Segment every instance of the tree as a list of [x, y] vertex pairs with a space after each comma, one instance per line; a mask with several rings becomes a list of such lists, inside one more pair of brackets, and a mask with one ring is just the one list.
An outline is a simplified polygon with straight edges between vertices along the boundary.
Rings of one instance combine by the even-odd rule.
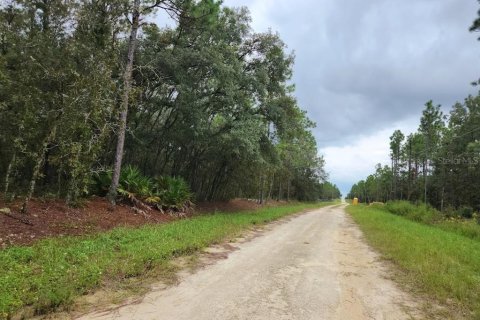
[[424, 149], [425, 157], [423, 166], [424, 186], [424, 202], [427, 203], [428, 176], [430, 161], [434, 155], [435, 149], [439, 142], [441, 137], [442, 129], [444, 128], [443, 115], [442, 111], [440, 109], [440, 105], [434, 106], [432, 101], [428, 101], [425, 106], [420, 122], [419, 132], [423, 134], [424, 140]]
[[401, 157], [401, 151], [402, 151], [401, 147], [403, 142], [405, 138], [404, 134], [399, 130], [396, 130], [390, 138], [390, 145], [392, 164], [393, 180], [392, 193], [392, 197], [397, 200], [397, 189], [399, 170], [399, 164]]
[[[218, 1], [152, 1], [142, 0], [34, 1], [12, 0], [10, 5], [0, 7], [0, 124], [0, 174], [4, 183], [3, 193], [8, 200], [22, 194], [26, 213], [30, 199], [36, 195], [52, 194], [72, 204], [95, 191], [91, 180], [102, 172], [115, 177], [110, 185], [110, 199], [114, 201], [115, 186], [122, 164], [136, 166], [149, 177], [172, 176], [185, 179], [198, 200], [228, 199], [239, 196], [259, 198], [260, 202], [271, 198], [313, 200], [321, 198], [323, 191], [337, 193], [326, 182], [324, 159], [320, 156], [311, 130], [314, 126], [294, 97], [294, 87], [291, 83], [293, 56], [278, 35], [272, 32], [254, 33], [250, 26], [251, 19], [247, 9], [222, 7]], [[175, 26], [163, 29], [146, 21], [154, 10], [167, 10], [177, 21]]]
[[133, 63], [134, 56], [137, 40], [137, 35], [140, 24], [140, 0], [134, 0], [132, 10], [132, 19], [128, 44], [128, 49], [126, 65], [123, 75], [123, 95], [122, 93], [117, 139], [117, 143], [111, 184], [108, 197], [111, 203], [114, 204], [116, 199], [123, 157], [125, 139], [125, 135], [127, 123], [127, 118], [132, 79]]
[[[407, 199], [411, 201], [424, 201], [438, 208], [442, 211], [456, 209], [465, 206], [480, 210], [480, 197], [477, 191], [480, 186], [480, 125], [480, 96], [468, 96], [463, 103], [456, 103], [452, 108], [448, 118], [444, 117], [439, 106], [433, 106], [432, 102], [428, 102], [421, 118], [418, 131], [408, 135], [406, 141], [402, 143], [402, 136], [397, 132], [390, 138], [393, 172], [397, 172], [394, 166], [399, 165], [398, 175], [387, 173], [388, 167], [377, 166], [375, 174], [368, 176], [366, 180], [355, 184], [350, 191], [349, 196], [359, 195], [368, 201], [373, 197], [375, 183], [378, 187], [376, 199], [384, 197], [384, 189], [393, 182], [388, 182], [391, 177], [398, 177], [400, 194], [400, 199], [404, 188]], [[397, 193], [393, 199], [398, 199]], [[400, 156], [396, 157], [399, 149]]]

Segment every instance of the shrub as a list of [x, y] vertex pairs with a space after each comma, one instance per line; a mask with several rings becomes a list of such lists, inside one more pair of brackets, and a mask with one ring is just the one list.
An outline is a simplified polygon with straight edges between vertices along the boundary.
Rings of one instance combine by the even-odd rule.
[[411, 203], [407, 201], [390, 201], [386, 204], [385, 208], [390, 212], [397, 215], [404, 216], [405, 216], [412, 212], [416, 209], [416, 206]]
[[[142, 174], [138, 168], [129, 165], [123, 168], [121, 172], [118, 191], [120, 197], [133, 203], [134, 206], [144, 207], [144, 205], [153, 206], [161, 210], [176, 211], [186, 211], [192, 207], [192, 194], [187, 183], [182, 178], [164, 177], [158, 178], [154, 180]], [[107, 196], [112, 179], [112, 170], [104, 170], [95, 173], [92, 178], [93, 182], [91, 187], [93, 193], [100, 196]]]
[[103, 197], [107, 195], [111, 184], [112, 178], [112, 171], [110, 170], [103, 170], [95, 172], [92, 176], [92, 181], [90, 185], [91, 193], [98, 196]]
[[119, 186], [119, 190], [118, 190], [120, 194], [130, 194], [138, 198], [146, 198], [152, 196], [154, 191], [154, 187], [152, 179], [142, 174], [139, 169], [133, 166], [128, 165], [122, 169], [120, 176]]
[[192, 194], [187, 183], [182, 178], [166, 177], [162, 177], [157, 179], [157, 193], [160, 198], [160, 204], [168, 209], [178, 210], [182, 210], [191, 205]]
[[459, 216], [465, 219], [472, 219], [473, 217], [473, 208], [469, 207], [461, 207], [457, 212], [458, 216]]
[[385, 204], [382, 202], [373, 202], [369, 204], [369, 207], [376, 208], [384, 208]]
[[458, 217], [457, 216], [457, 211], [451, 206], [447, 206], [449, 207], [444, 208], [443, 215], [444, 213], [445, 218], [449, 219]]
[[[133, 196], [139, 198], [146, 198], [152, 196], [154, 188], [153, 182], [150, 178], [143, 175], [138, 168], [128, 165], [123, 168], [120, 175], [118, 192], [121, 197], [129, 197]], [[112, 181], [112, 170], [103, 170], [93, 174], [92, 193], [102, 197], [107, 195]]]
[[385, 206], [388, 211], [394, 214], [402, 216], [414, 221], [426, 223], [433, 223], [440, 219], [441, 216], [437, 210], [431, 207], [424, 204], [415, 205], [407, 201], [393, 201], [391, 202], [387, 202], [386, 206]]

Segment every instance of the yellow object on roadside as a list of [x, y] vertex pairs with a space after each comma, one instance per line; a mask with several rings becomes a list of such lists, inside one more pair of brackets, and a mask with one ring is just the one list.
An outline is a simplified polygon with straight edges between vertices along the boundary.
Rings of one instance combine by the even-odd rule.
[[359, 201], [357, 197], [356, 196], [353, 200], [352, 204], [354, 205], [358, 205], [359, 203]]

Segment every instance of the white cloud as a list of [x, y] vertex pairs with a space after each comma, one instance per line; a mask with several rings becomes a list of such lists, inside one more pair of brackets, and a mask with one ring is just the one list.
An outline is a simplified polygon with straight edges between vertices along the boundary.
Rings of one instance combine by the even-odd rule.
[[416, 130], [418, 126], [418, 121], [416, 117], [396, 123], [387, 129], [381, 130], [369, 135], [356, 137], [351, 140], [349, 144], [342, 146], [332, 146], [321, 149], [320, 153], [324, 155], [326, 162], [326, 169], [330, 176], [330, 180], [336, 183], [341, 190], [343, 195], [347, 194], [352, 184], [360, 180], [364, 179], [370, 174], [374, 172], [375, 165], [379, 163], [383, 165], [389, 163], [389, 138], [395, 130], [400, 129], [406, 136]]

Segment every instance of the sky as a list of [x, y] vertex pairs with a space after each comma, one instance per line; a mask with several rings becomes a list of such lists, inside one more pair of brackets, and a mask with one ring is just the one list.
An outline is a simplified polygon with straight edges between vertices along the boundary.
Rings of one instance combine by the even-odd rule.
[[376, 163], [389, 164], [389, 137], [397, 128], [407, 134], [416, 130], [425, 103], [431, 99], [437, 104], [441, 104], [447, 113], [453, 103], [479, 91], [469, 84], [480, 77], [480, 42], [475, 41], [480, 34], [470, 33], [468, 29], [480, 6], [476, 0], [295, 0], [224, 0], [224, 5], [231, 7], [248, 6], [252, 17], [252, 26], [255, 32], [277, 31], [288, 47], [296, 56], [293, 81], [296, 85], [296, 96], [302, 109], [307, 110], [309, 117], [318, 124], [314, 131], [320, 153], [326, 158], [326, 168], [332, 182], [337, 184], [344, 195], [350, 190], [351, 185], [371, 174]]

